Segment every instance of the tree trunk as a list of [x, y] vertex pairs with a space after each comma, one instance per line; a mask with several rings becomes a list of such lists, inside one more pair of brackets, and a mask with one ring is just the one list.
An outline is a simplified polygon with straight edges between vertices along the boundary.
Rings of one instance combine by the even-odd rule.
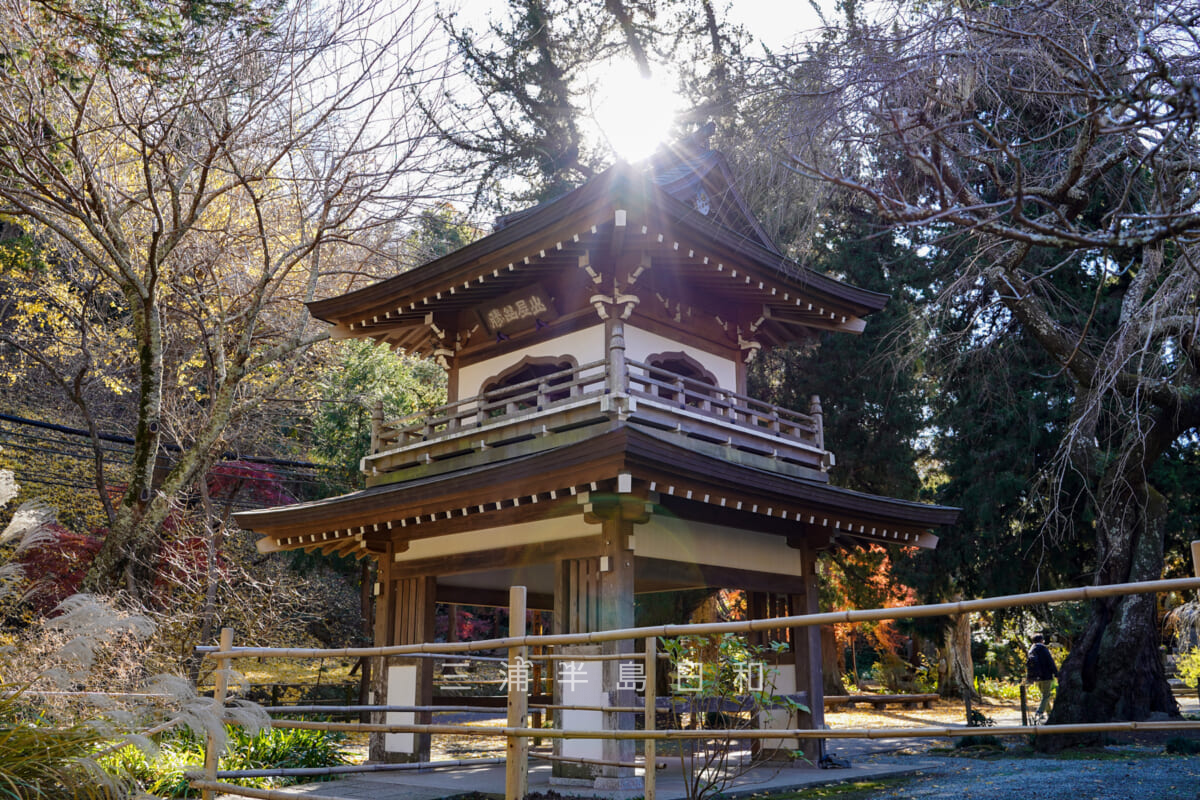
[[[129, 482], [121, 502], [110, 522], [109, 531], [89, 570], [84, 586], [91, 591], [109, 592], [124, 588], [136, 600], [142, 600], [152, 572], [151, 557], [157, 548], [157, 528], [168, 512], [154, 513], [154, 474], [161, 436], [163, 373], [163, 344], [160, 311], [151, 292], [144, 294], [132, 286], [127, 286], [125, 293], [131, 309], [138, 345], [139, 387], [137, 424], [134, 439], [134, 450], [129, 469]], [[145, 524], [148, 511], [154, 521], [149, 525]]]
[[[1087, 628], [1061, 667], [1057, 694], [1050, 718], [1050, 724], [1143, 720], [1158, 712], [1177, 717], [1180, 711], [1168, 684], [1159, 651], [1156, 598], [1152, 593], [1096, 600]], [[1099, 564], [1096, 585], [1160, 579], [1167, 510], [1165, 499], [1145, 481], [1132, 482], [1124, 474], [1104, 479], [1101, 508], [1106, 509], [1098, 524]], [[1066, 737], [1039, 737], [1039, 747], [1056, 749], [1076, 742]]]
[[[155, 459], [159, 438], [159, 424], [148, 425], [139, 420], [134, 467], [136, 482], [132, 482], [103, 543], [89, 569], [84, 585], [88, 590], [105, 593], [126, 589], [137, 601], [152, 587], [155, 577], [155, 558], [161, 544], [162, 525], [172, 513], [172, 505], [181, 491], [206, 474], [214, 461], [222, 433], [231, 420], [234, 394], [243, 375], [241, 366], [229, 370], [192, 445], [178, 454], [176, 462], [157, 487], [152, 486]], [[161, 391], [161, 373], [157, 379], [144, 378], [144, 386], [157, 385]], [[143, 431], [151, 443], [142, 447]], [[144, 487], [134, 497], [136, 485]], [[138, 413], [147, 413], [145, 402]]]
[[843, 649], [837, 646], [835, 631], [833, 625], [823, 625], [821, 629], [821, 644], [823, 687], [823, 695], [843, 695], [847, 693], [842, 677], [843, 671]]
[[944, 675], [939, 674], [939, 694], [944, 697], [962, 697], [964, 692], [968, 692], [972, 700], [978, 700], [979, 697], [974, 687], [973, 664], [971, 653], [971, 639], [970, 618], [968, 614], [950, 616], [947, 626], [944, 629], [944, 653], [946, 668]]

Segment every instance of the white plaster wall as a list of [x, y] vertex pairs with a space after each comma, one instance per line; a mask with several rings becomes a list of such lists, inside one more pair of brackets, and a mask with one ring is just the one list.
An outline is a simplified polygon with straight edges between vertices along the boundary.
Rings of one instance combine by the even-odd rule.
[[[788, 695], [796, 693], [794, 664], [783, 664], [766, 666], [766, 675], [767, 691], [776, 695]], [[785, 709], [768, 709], [760, 712], [760, 726], [764, 729], [774, 729], [783, 730], [799, 728], [798, 713]], [[787, 739], [764, 739], [761, 744], [765, 750], [779, 749], [793, 751], [800, 749], [800, 740], [793, 738]]]
[[725, 527], [703, 522], [690, 522], [655, 514], [647, 523], [636, 526], [634, 536], [634, 549], [637, 556], [799, 576], [803, 575], [800, 551], [787, 546], [785, 537]]
[[[412, 706], [417, 704], [416, 690], [417, 686], [417, 667], [413, 665], [389, 666], [388, 674], [386, 705]], [[384, 743], [385, 752], [410, 754], [414, 753], [414, 743], [415, 735], [411, 733], [386, 733]], [[415, 712], [386, 712], [386, 720], [388, 724], [415, 724]]]
[[[559, 683], [563, 705], [588, 705], [597, 706], [608, 705], [608, 696], [603, 690], [603, 662], [595, 661], [567, 662], [553, 662], [559, 670]], [[604, 728], [603, 713], [598, 711], [561, 710], [561, 729], [566, 730], [600, 730]], [[560, 753], [565, 756], [594, 759], [603, 759], [603, 741], [598, 739], [563, 739]], [[563, 680], [562, 664], [571, 664], [572, 673], [569, 679]]]
[[549, 357], [572, 356], [578, 365], [606, 358], [603, 323], [591, 327], [532, 344], [523, 351], [509, 353], [460, 368], [457, 375], [458, 397], [464, 399], [481, 394], [484, 381], [501, 373], [526, 357]]
[[736, 362], [703, 350], [687, 346], [676, 340], [626, 324], [625, 329], [626, 358], [645, 363], [650, 355], [667, 352], [683, 352], [701, 364], [714, 375], [721, 388], [736, 390]]
[[585, 524], [579, 515], [532, 521], [515, 525], [412, 540], [408, 550], [395, 554], [395, 561], [401, 563], [411, 560], [473, 552], [480, 550], [546, 542], [596, 535], [597, 527]]

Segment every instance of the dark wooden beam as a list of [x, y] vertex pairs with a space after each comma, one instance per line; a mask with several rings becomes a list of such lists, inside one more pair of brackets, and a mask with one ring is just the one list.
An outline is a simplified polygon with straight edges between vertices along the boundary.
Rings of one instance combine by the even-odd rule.
[[[502, 589], [493, 589], [439, 584], [437, 588], [437, 602], [471, 606], [507, 607], [509, 603], [509, 591]], [[536, 593], [527, 593], [527, 609], [553, 611], [554, 605], [554, 594]]]
[[803, 578], [799, 576], [789, 576], [721, 566], [679, 562], [660, 559], [639, 557], [635, 561], [635, 592], [644, 593], [689, 588], [743, 588], [755, 591], [782, 593], [794, 593], [802, 591]]
[[396, 562], [392, 567], [392, 578], [407, 577], [417, 575], [448, 575], [539, 564], [553, 563], [559, 559], [589, 557], [602, 555], [604, 551], [603, 538], [597, 534], [584, 537], [491, 549], [483, 549], [472, 552]]

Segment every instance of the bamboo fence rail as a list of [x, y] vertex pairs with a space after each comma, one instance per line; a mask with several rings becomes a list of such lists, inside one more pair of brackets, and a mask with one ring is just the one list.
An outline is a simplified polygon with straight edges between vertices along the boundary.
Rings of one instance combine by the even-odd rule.
[[727, 740], [773, 739], [938, 738], [989, 735], [1064, 735], [1090, 733], [1165, 732], [1200, 729], [1200, 720], [1174, 720], [1169, 721], [1134, 721], [1103, 723], [978, 727], [932, 726], [907, 728], [781, 729], [566, 730], [541, 728], [498, 726], [488, 727], [478, 726], [322, 722], [312, 721], [281, 721], [274, 723], [277, 727], [319, 730], [388, 733], [424, 733], [569, 740], [594, 739], [657, 741], [720, 739]]
[[[241, 770], [218, 770], [216, 779], [230, 779], [276, 777], [322, 777], [338, 775], [420, 770], [433, 768], [485, 766], [503, 763], [505, 759], [501, 757], [464, 759], [429, 762], [414, 762], [391, 764], [365, 764], [324, 767], [251, 769]], [[202, 773], [193, 771], [185, 774], [190, 778], [203, 781]]]
[[[498, 715], [501, 709], [475, 705], [444, 706], [438, 705], [364, 705], [330, 706], [326, 705], [266, 706], [261, 709], [271, 714], [356, 714], [362, 712], [382, 712], [417, 713], [422, 712], [445, 713], [472, 713]], [[531, 705], [531, 707], [545, 708], [546, 706]]]
[[536, 646], [593, 644], [646, 637], [676, 638], [686, 636], [706, 636], [836, 624], [956, 615], [1007, 608], [1086, 600], [1115, 596], [1200, 589], [1200, 578], [1186, 578], [1046, 591], [948, 603], [862, 610], [851, 610], [733, 622], [662, 625], [572, 634], [524, 635], [472, 642], [432, 643], [365, 648], [342, 648], [332, 649], [252, 647], [223, 649], [205, 654], [210, 658], [264, 658], [268, 657], [313, 658], [408, 656], [419, 653], [451, 653]]
[[[255, 798], [259, 800], [297, 800], [298, 796], [294, 793], [281, 790], [269, 789], [260, 789], [206, 779], [191, 782], [192, 788], [201, 789], [204, 796], [213, 796], [217, 794], [225, 794], [244, 797]], [[304, 800], [346, 800], [346, 798], [314, 793], [306, 793], [301, 796]]]
[[[1200, 721], [1118, 722], [1045, 726], [1033, 725], [978, 727], [934, 726], [908, 728], [655, 730], [656, 698], [654, 687], [658, 637], [706, 636], [818, 625], [967, 614], [981, 611], [1136, 594], [1200, 589], [1200, 542], [1191, 546], [1197, 561], [1197, 578], [1096, 586], [898, 608], [854, 610], [735, 622], [640, 627], [587, 633], [524, 636], [525, 587], [511, 587], [510, 605], [515, 635], [487, 641], [331, 649], [232, 647], [232, 631], [222, 631], [221, 647], [204, 655], [217, 660], [221, 673], [227, 673], [232, 658], [319, 658], [409, 656], [421, 654], [431, 657], [482, 650], [507, 649], [509, 664], [519, 658], [529, 661], [529, 647], [593, 644], [643, 638], [647, 649], [643, 654], [605, 655], [601, 660], [642, 660], [645, 674], [644, 708], [629, 706], [606, 709], [645, 714], [645, 729], [567, 730], [524, 726], [531, 708], [527, 693], [513, 681], [508, 686], [507, 724], [503, 726], [475, 726], [455, 724], [408, 724], [275, 720], [272, 725], [279, 728], [376, 733], [447, 734], [506, 738], [506, 800], [521, 800], [528, 791], [528, 758], [628, 767], [656, 764], [656, 741], [699, 741], [927, 738], [1184, 731], [1200, 728]], [[643, 761], [635, 763], [580, 759], [529, 753], [529, 739], [643, 741], [645, 749]], [[215, 754], [207, 753], [205, 779], [191, 782], [208, 797], [215, 791], [268, 800], [293, 796], [267, 790], [253, 790], [216, 781]], [[655, 800], [655, 769], [644, 769], [644, 800]], [[310, 707], [279, 707], [273, 711], [298, 713]], [[412, 710], [446, 711], [450, 707], [412, 706]], [[215, 702], [224, 701], [224, 685], [218, 680]], [[341, 709], [394, 709], [382, 706], [360, 706]], [[313, 713], [330, 713], [330, 707], [314, 707]], [[570, 655], [551, 656], [545, 660], [570, 660]], [[454, 762], [423, 762], [433, 766], [449, 766]], [[305, 795], [313, 800], [330, 800], [316, 795]]]

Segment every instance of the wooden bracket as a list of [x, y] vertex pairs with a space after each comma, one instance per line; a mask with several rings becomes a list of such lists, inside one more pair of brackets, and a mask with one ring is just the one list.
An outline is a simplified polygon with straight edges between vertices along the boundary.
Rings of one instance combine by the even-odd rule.
[[638, 524], [648, 522], [653, 512], [653, 506], [640, 497], [625, 495], [608, 495], [599, 497], [593, 496], [591, 501], [583, 505], [584, 519], [588, 524], [600, 524], [606, 520], [618, 519], [632, 522]]

